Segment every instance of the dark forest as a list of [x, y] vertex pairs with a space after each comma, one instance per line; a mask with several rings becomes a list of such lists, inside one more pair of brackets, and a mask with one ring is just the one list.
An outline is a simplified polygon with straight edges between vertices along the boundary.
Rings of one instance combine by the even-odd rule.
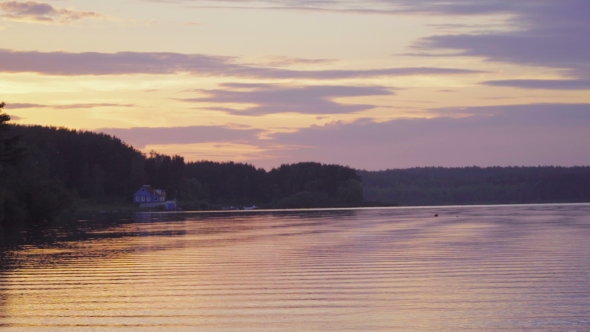
[[287, 165], [268, 171], [247, 164], [228, 162], [186, 162], [180, 155], [170, 156], [153, 152], [146, 155], [116, 138], [105, 134], [61, 128], [36, 126], [23, 126], [7, 124], [9, 117], [3, 113], [0, 141], [0, 189], [0, 218], [5, 224], [28, 220], [36, 221], [53, 219], [64, 213], [74, 213], [80, 202], [125, 203], [132, 207], [132, 194], [144, 184], [166, 190], [169, 199], [177, 199], [182, 209], [218, 209], [225, 205], [253, 205], [272, 208], [300, 208], [357, 206], [363, 203], [363, 195], [359, 177], [354, 169], [337, 165], [325, 165], [317, 163], [302, 163]]
[[73, 214], [82, 204], [125, 205], [133, 209], [132, 194], [145, 183], [167, 191], [168, 199], [176, 199], [180, 208], [188, 210], [214, 210], [226, 205], [243, 206], [256, 205], [263, 208], [304, 208], [397, 205], [501, 204], [575, 202], [590, 202], [590, 167], [562, 167], [422, 168], [380, 171], [357, 171], [349, 167], [308, 162], [286, 165], [268, 171], [244, 163], [204, 161], [187, 162], [179, 155], [170, 156], [154, 152], [144, 154], [113, 136], [93, 132], [51, 127], [10, 125], [8, 115], [0, 112], [0, 221], [5, 224], [27, 221], [35, 222], [54, 219], [61, 215]]
[[406, 206], [443, 205], [506, 204], [555, 203], [569, 203], [590, 202], [590, 167], [547, 167], [487, 167], [443, 168], [439, 167], [404, 169], [371, 172], [367, 171], [357, 171], [363, 180], [363, 186], [365, 199], [385, 203], [393, 203]]

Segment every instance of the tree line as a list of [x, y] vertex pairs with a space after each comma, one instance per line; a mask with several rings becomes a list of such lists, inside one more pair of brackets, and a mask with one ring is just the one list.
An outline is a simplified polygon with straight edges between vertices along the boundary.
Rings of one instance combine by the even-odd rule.
[[486, 204], [566, 203], [590, 202], [590, 167], [547, 167], [491, 167], [485, 168], [475, 167], [453, 168], [432, 167], [378, 171], [357, 171], [363, 180], [362, 184], [366, 200], [406, 206], [425, 205], [461, 205]]
[[325, 165], [317, 163], [302, 163], [287, 165], [268, 171], [245, 163], [203, 161], [199, 162], [187, 162], [179, 155], [170, 156], [154, 152], [144, 154], [117, 138], [109, 135], [65, 128], [8, 124], [9, 116], [0, 112], [0, 221], [11, 222], [18, 220], [50, 220], [65, 212], [74, 211], [77, 202], [84, 200], [111, 202], [115, 201], [132, 203], [132, 194], [145, 184], [167, 191], [167, 198], [178, 200], [180, 206], [186, 209], [215, 209], [225, 205], [255, 205], [274, 208], [297, 208], [359, 205], [364, 201], [360, 180], [354, 169], [337, 165]]
[[379, 171], [357, 171], [349, 167], [308, 162], [281, 166], [269, 171], [244, 163], [201, 161], [188, 163], [179, 155], [170, 156], [154, 152], [146, 154], [110, 135], [64, 128], [7, 124], [9, 116], [1, 112], [4, 104], [0, 104], [0, 225], [25, 220], [39, 221], [52, 219], [62, 214], [75, 211], [77, 203], [82, 201], [131, 203], [133, 193], [145, 184], [167, 191], [168, 199], [177, 199], [183, 209], [218, 209], [225, 205], [255, 205], [268, 208], [344, 207], [376, 204], [422, 205], [543, 203], [564, 202], [590, 202], [590, 167], [512, 167], [420, 168]]

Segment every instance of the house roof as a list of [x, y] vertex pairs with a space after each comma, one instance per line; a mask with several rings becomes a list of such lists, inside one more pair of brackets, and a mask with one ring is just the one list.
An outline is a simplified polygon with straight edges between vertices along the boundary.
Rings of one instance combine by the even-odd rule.
[[155, 197], [165, 197], [166, 195], [166, 191], [161, 189], [156, 189], [154, 188], [150, 185], [143, 185], [138, 191], [135, 195], [140, 194], [141, 191], [144, 190], [152, 196]]
[[155, 189], [150, 185], [144, 185], [142, 188], [149, 192], [152, 195], [154, 195]]

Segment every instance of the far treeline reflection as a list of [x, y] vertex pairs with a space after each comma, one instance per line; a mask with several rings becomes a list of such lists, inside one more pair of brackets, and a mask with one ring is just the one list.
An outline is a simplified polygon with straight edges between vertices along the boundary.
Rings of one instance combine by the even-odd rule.
[[421, 168], [380, 171], [360, 171], [344, 166], [309, 162], [286, 165], [267, 171], [248, 164], [229, 162], [185, 162], [183, 157], [176, 155], [172, 156], [151, 152], [146, 155], [115, 137], [104, 134], [61, 128], [7, 124], [9, 116], [0, 112], [0, 221], [4, 226], [26, 221], [35, 222], [54, 219], [63, 214], [70, 214], [81, 207], [106, 206], [133, 208], [132, 194], [145, 183], [167, 191], [168, 198], [178, 200], [178, 207], [187, 210], [203, 210], [220, 209], [223, 205], [245, 206], [255, 205], [265, 208], [302, 208], [395, 205], [499, 204], [567, 202], [590, 202], [590, 167], [565, 167]]

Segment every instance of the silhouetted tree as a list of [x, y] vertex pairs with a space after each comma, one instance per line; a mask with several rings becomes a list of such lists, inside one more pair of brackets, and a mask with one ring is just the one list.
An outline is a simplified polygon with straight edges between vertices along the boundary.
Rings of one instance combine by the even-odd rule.
[[25, 149], [18, 146], [19, 140], [19, 136], [15, 135], [10, 137], [5, 137], [6, 133], [10, 130], [11, 126], [6, 122], [10, 121], [10, 116], [2, 112], [5, 105], [6, 104], [2, 102], [0, 105], [0, 168], [9, 165], [14, 165], [18, 160], [22, 159], [25, 153]]

